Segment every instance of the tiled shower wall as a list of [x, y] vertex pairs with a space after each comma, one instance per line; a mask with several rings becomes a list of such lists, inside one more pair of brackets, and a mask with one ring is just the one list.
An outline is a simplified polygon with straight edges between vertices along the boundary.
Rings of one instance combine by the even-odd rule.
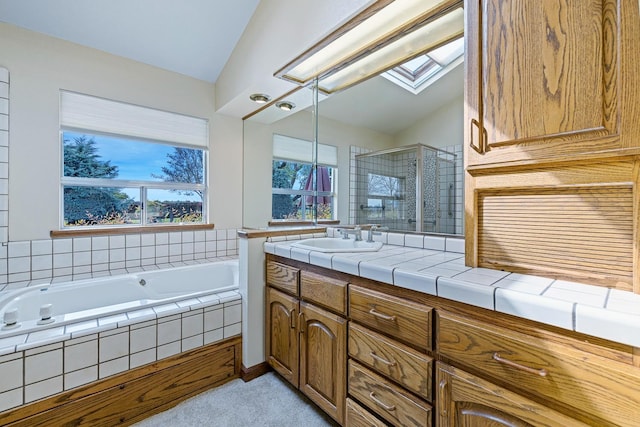
[[173, 264], [195, 262], [217, 257], [234, 256], [238, 255], [237, 229], [229, 229], [202, 231], [164, 232], [159, 228], [158, 232], [152, 233], [37, 240], [29, 241], [8, 241], [8, 164], [9, 128], [9, 73], [7, 69], [0, 67], [0, 286], [0, 291], [28, 286], [33, 283], [74, 280], [106, 275], [123, 273]]

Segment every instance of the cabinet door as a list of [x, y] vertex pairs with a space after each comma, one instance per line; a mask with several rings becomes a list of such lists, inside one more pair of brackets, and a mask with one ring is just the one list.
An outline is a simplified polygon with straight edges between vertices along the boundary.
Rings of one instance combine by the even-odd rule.
[[438, 362], [436, 377], [438, 390], [437, 409], [438, 425], [442, 427], [497, 427], [501, 426], [516, 427], [583, 427], [588, 425], [491, 383], [476, 377], [458, 369]]
[[299, 355], [297, 319], [298, 299], [268, 287], [267, 292], [266, 350], [268, 362], [272, 368], [295, 386], [298, 387], [299, 381], [299, 367], [298, 363]]
[[344, 409], [346, 390], [346, 320], [329, 312], [307, 303], [300, 302], [300, 384], [299, 389], [334, 419], [342, 425], [344, 420]]
[[466, 59], [467, 76], [465, 127], [468, 157], [467, 166], [514, 161], [531, 161], [628, 148], [639, 145], [633, 141], [638, 129], [632, 114], [634, 108], [626, 92], [638, 93], [637, 66], [634, 50], [638, 45], [637, 2], [628, 0], [478, 0], [465, 2], [466, 18]]

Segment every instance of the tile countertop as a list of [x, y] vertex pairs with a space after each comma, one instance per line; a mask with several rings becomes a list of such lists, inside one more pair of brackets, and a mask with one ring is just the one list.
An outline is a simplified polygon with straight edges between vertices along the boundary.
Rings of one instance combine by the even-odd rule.
[[[383, 233], [375, 239], [385, 244], [378, 252], [342, 253], [325, 253], [290, 247], [295, 240], [309, 237], [293, 235], [269, 238], [264, 245], [265, 252], [350, 274], [496, 311], [633, 346], [640, 347], [640, 294], [597, 286], [482, 268], [471, 268], [464, 265], [464, 240], [459, 238], [390, 233]], [[326, 233], [332, 238], [335, 230], [328, 228]]]

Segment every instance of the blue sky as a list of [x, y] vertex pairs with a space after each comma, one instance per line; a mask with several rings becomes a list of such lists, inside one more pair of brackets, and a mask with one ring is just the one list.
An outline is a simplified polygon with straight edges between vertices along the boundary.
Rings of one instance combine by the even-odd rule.
[[[110, 160], [112, 165], [118, 166], [118, 179], [131, 180], [161, 181], [161, 179], [153, 178], [150, 174], [162, 174], [161, 168], [166, 165], [167, 159], [167, 154], [173, 152], [173, 147], [161, 144], [143, 142], [135, 140], [128, 140], [98, 135], [93, 135], [100, 156], [102, 161]], [[76, 138], [85, 134], [70, 132], [64, 132], [64, 139], [72, 141]]]

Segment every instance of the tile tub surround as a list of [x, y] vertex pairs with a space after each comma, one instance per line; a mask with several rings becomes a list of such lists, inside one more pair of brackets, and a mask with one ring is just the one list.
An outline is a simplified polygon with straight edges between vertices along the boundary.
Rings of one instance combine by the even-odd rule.
[[[399, 233], [384, 233], [374, 238], [385, 244], [379, 252], [357, 253], [322, 253], [291, 248], [291, 241], [273, 237], [264, 244], [265, 252], [393, 285], [496, 311], [633, 346], [640, 347], [640, 295], [596, 286], [483, 268], [471, 268], [464, 265], [464, 245], [462, 239], [449, 237], [412, 235]], [[338, 238], [337, 229], [328, 228], [327, 235]]]
[[207, 261], [208, 259], [238, 255], [237, 229], [216, 229], [178, 232], [164, 232], [85, 237], [48, 239], [10, 242], [0, 246], [0, 291], [14, 289], [51, 282], [76, 280], [164, 267]]
[[52, 328], [24, 336], [20, 335], [0, 342], [0, 412], [50, 396], [131, 369], [240, 334], [242, 326], [242, 299], [238, 291], [227, 291], [146, 309], [102, 317], [92, 321]]

